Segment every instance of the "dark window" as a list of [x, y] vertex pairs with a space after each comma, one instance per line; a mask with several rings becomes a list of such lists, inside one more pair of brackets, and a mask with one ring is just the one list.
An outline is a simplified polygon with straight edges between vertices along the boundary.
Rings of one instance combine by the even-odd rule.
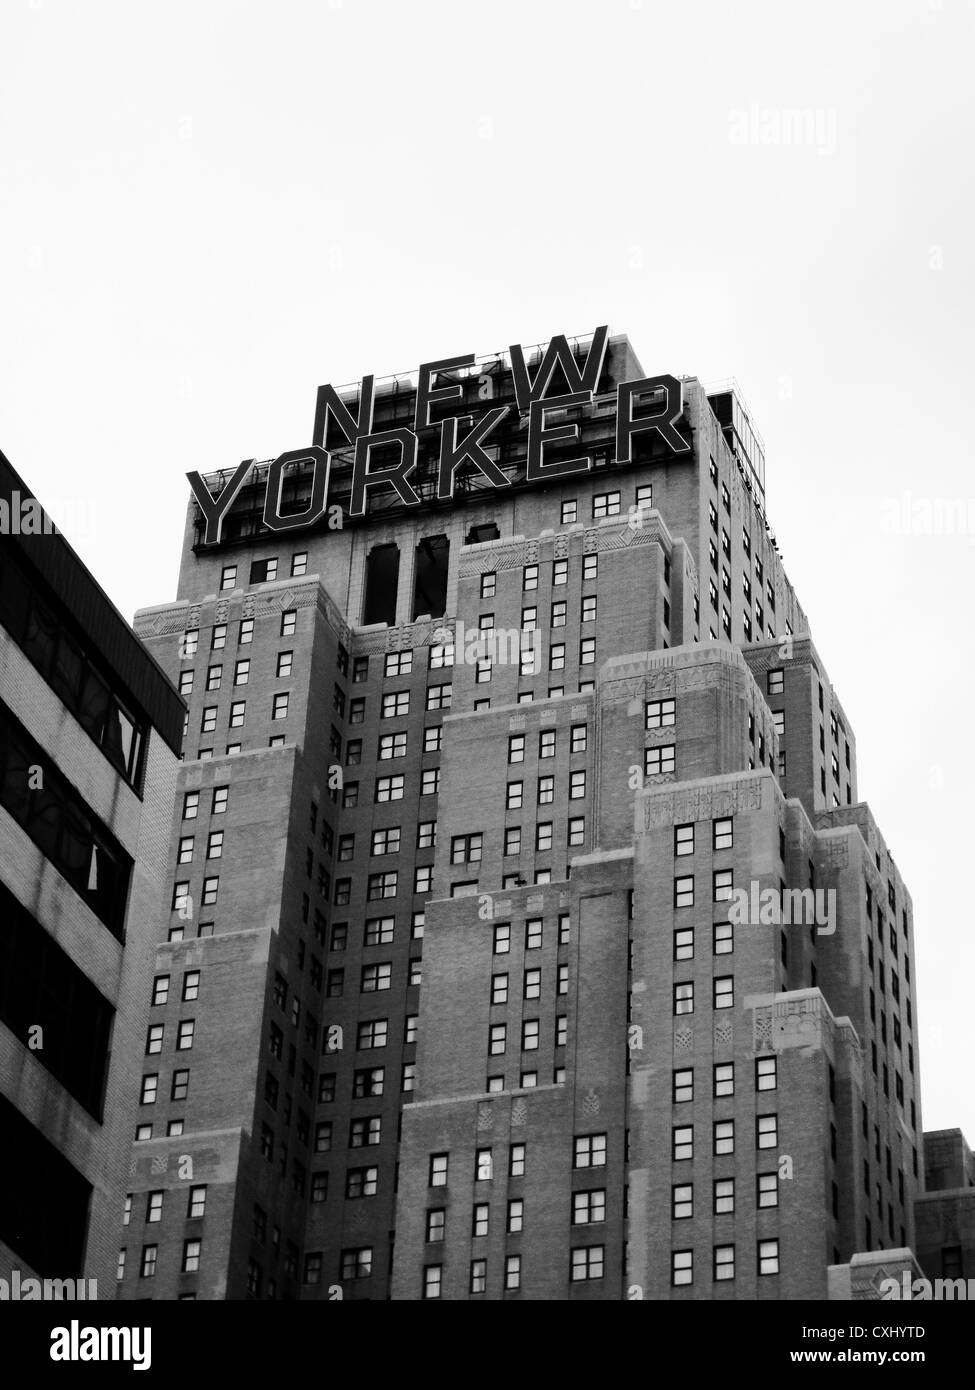
[[91, 813], [85, 803], [5, 705], [0, 702], [0, 802], [91, 909], [119, 940], [123, 939], [124, 913], [132, 862], [111, 835]]
[[115, 768], [134, 788], [139, 786], [146, 725], [110, 687], [111, 678], [89, 657], [55, 614], [55, 610], [40, 598], [15, 560], [12, 550], [0, 556], [0, 621]]
[[31, 1027], [40, 1026], [42, 1043], [32, 1054], [95, 1118], [101, 1120], [103, 1088], [114, 1009], [72, 960], [4, 886], [0, 885], [0, 1013], [0, 1017], [22, 1043], [28, 1044]]
[[375, 546], [367, 556], [363, 621], [364, 625], [377, 624], [395, 625], [396, 619], [399, 561], [399, 548], [393, 544]]
[[12, 1248], [21, 1262], [42, 1277], [81, 1277], [91, 1186], [81, 1175], [6, 1098], [0, 1095], [0, 1195], [0, 1242]]
[[445, 614], [449, 557], [449, 541], [445, 535], [424, 537], [416, 548], [414, 566], [414, 587], [412, 615], [413, 619], [425, 614], [435, 619]]

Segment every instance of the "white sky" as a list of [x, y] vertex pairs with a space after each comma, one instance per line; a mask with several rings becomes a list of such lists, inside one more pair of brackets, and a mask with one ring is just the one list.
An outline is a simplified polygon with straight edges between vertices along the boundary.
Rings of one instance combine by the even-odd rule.
[[[0, 16], [0, 324], [0, 444], [125, 614], [174, 596], [190, 468], [215, 469], [310, 442], [316, 384], [409, 369], [427, 359], [588, 331], [601, 322], [629, 335], [646, 370], [738, 378], [767, 448], [769, 514], [817, 644], [857, 733], [861, 787], [914, 895], [918, 949], [918, 1005], [925, 1128], [962, 1126], [975, 1144], [974, 954], [963, 874], [971, 863], [971, 641], [959, 628], [972, 594], [975, 500], [966, 411], [972, 376], [972, 6], [964, 0], [819, 0], [813, 5], [757, 0], [483, 0], [328, 0], [255, 3], [10, 0]], [[906, 498], [971, 507], [970, 525], [894, 527], [883, 503]]]

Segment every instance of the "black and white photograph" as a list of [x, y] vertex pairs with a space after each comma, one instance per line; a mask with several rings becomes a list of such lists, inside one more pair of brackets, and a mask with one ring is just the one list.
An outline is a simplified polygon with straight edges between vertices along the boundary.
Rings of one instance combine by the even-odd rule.
[[[970, 0], [196, 0], [7, 0], [0, 10], [0, 1293], [5, 1369], [72, 1379], [63, 1362], [160, 1377], [284, 1369], [283, 1352], [403, 1326], [350, 1303], [625, 1303], [631, 1331], [668, 1327], [669, 1357], [725, 1373], [756, 1353], [773, 1376], [803, 1364], [960, 1367], [975, 1282], [975, 953], [967, 905], [974, 667], [964, 614], [975, 588], [971, 319], [975, 316], [975, 7]], [[588, 1320], [562, 1311], [547, 1338], [566, 1355]], [[223, 1314], [174, 1307], [193, 1302], [245, 1305]], [[318, 1304], [288, 1317], [255, 1305]]]

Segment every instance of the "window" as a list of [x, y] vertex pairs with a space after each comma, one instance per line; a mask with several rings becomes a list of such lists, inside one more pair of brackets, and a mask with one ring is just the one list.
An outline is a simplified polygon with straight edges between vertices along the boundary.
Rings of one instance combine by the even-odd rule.
[[487, 1181], [493, 1179], [493, 1165], [492, 1150], [488, 1148], [478, 1148], [475, 1155], [475, 1181]]
[[453, 640], [443, 643], [438, 643], [431, 646], [429, 651], [428, 670], [439, 669], [453, 666], [455, 653]]
[[384, 991], [391, 988], [392, 962], [381, 962], [362, 966], [360, 993]]
[[569, 799], [584, 799], [586, 795], [586, 770], [581, 770], [570, 772], [569, 795]]
[[340, 1276], [342, 1280], [352, 1280], [369, 1277], [372, 1272], [372, 1264], [373, 1250], [369, 1247], [354, 1249], [346, 1249], [341, 1252], [341, 1272]]
[[453, 836], [451, 842], [451, 857], [450, 861], [452, 865], [480, 862], [482, 850], [482, 836], [480, 832], [465, 835]]
[[672, 1220], [687, 1219], [693, 1217], [693, 1185], [689, 1184], [672, 1185]]
[[273, 694], [272, 709], [272, 720], [280, 720], [286, 718], [288, 714], [289, 702], [289, 692]]
[[693, 823], [674, 826], [674, 853], [677, 858], [694, 854], [695, 840]]
[[349, 1135], [349, 1147], [354, 1148], [378, 1145], [381, 1141], [381, 1118], [377, 1116], [355, 1118], [351, 1121]]
[[195, 1020], [184, 1020], [179, 1022], [176, 1046], [178, 1050], [188, 1050], [192, 1048], [195, 1029]]
[[674, 960], [681, 960], [692, 959], [694, 955], [694, 935], [693, 928], [683, 928], [674, 932], [674, 951], [673, 956]]
[[713, 1126], [713, 1151], [716, 1156], [734, 1153], [734, 1120], [715, 1122]]
[[679, 876], [674, 879], [674, 908], [694, 907], [694, 889], [695, 883], [694, 876]]
[[676, 704], [674, 699], [645, 702], [645, 727], [649, 730], [674, 725]]
[[403, 799], [405, 783], [404, 775], [398, 774], [377, 778], [376, 784], [375, 801], [380, 803]]
[[579, 661], [582, 665], [595, 663], [596, 655], [595, 650], [596, 644], [595, 638], [586, 638], [581, 640], [580, 645]]
[[713, 820], [713, 847], [715, 851], [733, 848], [733, 821], [730, 817]]
[[644, 760], [644, 771], [646, 776], [655, 776], [669, 774], [673, 774], [675, 770], [675, 745], [659, 745], [645, 749]]
[[755, 1064], [755, 1087], [757, 1091], [764, 1091], [776, 1089], [777, 1083], [777, 1058], [771, 1057], [757, 1058]]
[[169, 992], [170, 975], [159, 975], [154, 978], [153, 986], [152, 1001], [152, 1005], [161, 1005], [167, 1003]]
[[777, 1147], [778, 1143], [777, 1130], [777, 1117], [774, 1113], [770, 1115], [760, 1115], [756, 1117], [756, 1147], [760, 1149]]
[[554, 803], [554, 788], [555, 782], [553, 774], [538, 777], [537, 790], [537, 804], [541, 805]]
[[404, 731], [391, 734], [383, 735], [379, 738], [378, 757], [381, 761], [405, 756], [407, 749], [407, 735]]
[[423, 770], [421, 774], [421, 795], [436, 794], [439, 792], [439, 788], [440, 770], [437, 768]]
[[522, 1050], [537, 1050], [539, 1043], [539, 1020], [535, 1019], [533, 1020], [524, 1020], [522, 1024]]
[[678, 1069], [673, 1072], [672, 1089], [672, 1098], [674, 1103], [693, 1102], [694, 1076], [693, 1069]]
[[581, 620], [583, 623], [590, 622], [595, 622], [597, 618], [597, 599], [595, 595], [591, 595], [582, 597], [582, 603]]
[[391, 870], [368, 875], [367, 884], [367, 901], [375, 901], [395, 897], [397, 892], [398, 882], [398, 871]]
[[713, 902], [729, 901], [733, 892], [733, 870], [718, 870], [713, 873]]
[[224, 832], [221, 830], [210, 831], [208, 838], [206, 859], [214, 859], [222, 857], [222, 852], [224, 837]]
[[734, 1007], [734, 980], [732, 976], [726, 977], [715, 977], [713, 984], [713, 1006], [715, 1010], [725, 1009]]
[[140, 1271], [140, 1277], [146, 1278], [155, 1276], [158, 1251], [158, 1246], [154, 1244], [143, 1245], [142, 1252], [142, 1257]]
[[574, 1147], [573, 1168], [579, 1169], [606, 1165], [607, 1145], [607, 1135], [604, 1133], [574, 1136]]
[[179, 1069], [172, 1072], [171, 1091], [171, 1100], [186, 1100], [188, 1092], [189, 1069]]
[[507, 973], [502, 974], [496, 974], [492, 976], [491, 989], [491, 1004], [494, 1005], [507, 1003], [508, 997], [508, 985], [509, 977]]
[[735, 1208], [735, 1184], [734, 1179], [723, 1179], [713, 1181], [713, 1211], [715, 1215], [732, 1214]]
[[246, 701], [236, 701], [231, 703], [229, 723], [229, 727], [241, 727], [244, 723], [245, 719]]
[[572, 1193], [572, 1224], [577, 1225], [593, 1224], [603, 1222], [605, 1218], [606, 1206], [606, 1189], [597, 1189]]
[[385, 1047], [387, 1042], [388, 1028], [388, 1020], [384, 1018], [364, 1021], [360, 1021], [357, 1028], [357, 1050], [370, 1050]]
[[673, 984], [673, 1012], [675, 1016], [694, 1013], [694, 982], [681, 982]]
[[576, 1248], [571, 1251], [571, 1281], [576, 1282], [603, 1278], [604, 1271], [604, 1245], [582, 1248]]
[[503, 1023], [490, 1026], [489, 1042], [489, 1055], [502, 1055], [506, 1049], [506, 1039], [507, 1025]]
[[521, 854], [521, 831], [520, 827], [512, 827], [505, 830], [504, 843], [504, 855], [508, 856]]
[[779, 1243], [777, 1239], [758, 1241], [758, 1272], [760, 1276], [779, 1274]]
[[191, 862], [193, 857], [194, 843], [194, 836], [181, 837], [178, 846], [177, 863], [182, 865]]
[[480, 586], [480, 597], [485, 598], [494, 597], [496, 592], [496, 572], [490, 572], [481, 575]]
[[[179, 694], [185, 697], [192, 695], [194, 679], [194, 671], [191, 669], [180, 671], [179, 680]], [[218, 667], [213, 669], [222, 669]]]
[[511, 930], [510, 923], [500, 923], [494, 925], [493, 942], [493, 954], [502, 954], [510, 952]]
[[521, 1255], [511, 1255], [506, 1258], [505, 1265], [505, 1282], [504, 1286], [506, 1291], [512, 1291], [520, 1288], [521, 1265]]
[[426, 1217], [426, 1243], [432, 1243], [443, 1242], [445, 1235], [446, 1211], [443, 1207], [427, 1210]]
[[567, 834], [567, 842], [569, 846], [583, 846], [585, 842], [585, 817], [574, 817], [569, 819]]
[[715, 1281], [722, 1281], [734, 1279], [735, 1275], [735, 1246], [731, 1245], [715, 1245], [713, 1253], [714, 1260], [713, 1267], [713, 1276]]
[[672, 1135], [672, 1157], [674, 1161], [678, 1161], [693, 1158], [693, 1126], [678, 1126], [673, 1128]]
[[715, 1098], [734, 1096], [734, 1063], [714, 1064], [713, 1075], [713, 1093]]
[[523, 566], [523, 591], [537, 590], [538, 586], [539, 565], [535, 564]]
[[280, 627], [280, 636], [284, 637], [294, 635], [296, 628], [297, 610], [288, 610], [282, 613]]
[[[400, 850], [401, 835], [400, 827], [390, 827], [372, 831], [371, 855], [378, 856], [396, 853]], [[346, 837], [340, 835], [340, 845]]]
[[201, 1219], [205, 1214], [207, 1185], [195, 1186], [190, 1189], [187, 1211], [187, 1219]]
[[152, 1104], [156, 1101], [158, 1090], [158, 1074], [148, 1074], [142, 1077], [142, 1085], [140, 1095], [140, 1104]]
[[758, 1173], [757, 1178], [757, 1207], [776, 1207], [778, 1203], [778, 1172], [769, 1173]]
[[583, 556], [583, 581], [596, 580], [598, 576], [598, 553], [590, 553]]
[[525, 950], [541, 949], [543, 940], [543, 919], [539, 918], [526, 919], [525, 930]]
[[593, 519], [599, 519], [621, 514], [621, 493], [616, 491], [594, 495], [592, 501], [592, 513]]
[[566, 648], [564, 643], [552, 643], [550, 646], [549, 661], [549, 670], [561, 670], [565, 668], [565, 654]]
[[693, 1250], [681, 1250], [672, 1252], [671, 1261], [671, 1286], [689, 1285], [693, 1284]]

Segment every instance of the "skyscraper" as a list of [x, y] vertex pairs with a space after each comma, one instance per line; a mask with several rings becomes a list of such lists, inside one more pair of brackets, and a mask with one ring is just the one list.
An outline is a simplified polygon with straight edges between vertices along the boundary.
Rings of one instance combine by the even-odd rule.
[[131, 1095], [139, 1086], [148, 952], [168, 871], [168, 834], [183, 710], [177, 694], [10, 464], [0, 457], [0, 940], [0, 1279], [38, 1299], [42, 1290], [27, 1280], [47, 1280], [67, 1298], [75, 1280], [81, 1297], [111, 1297], [117, 1273], [117, 1228], [126, 1186]]
[[827, 1267], [858, 1251], [911, 1243], [920, 1143], [911, 900], [856, 785], [855, 741], [787, 577], [766, 515], [764, 449], [735, 385], [708, 392], [695, 378], [646, 377], [627, 340], [600, 329], [587, 339], [425, 364], [417, 375], [319, 391], [312, 446], [193, 482], [177, 601], [139, 614], [136, 628], [189, 704], [173, 824], [169, 911], [159, 925], [145, 1072], [158, 1078], [139, 1102], [123, 1298], [825, 1298]]

